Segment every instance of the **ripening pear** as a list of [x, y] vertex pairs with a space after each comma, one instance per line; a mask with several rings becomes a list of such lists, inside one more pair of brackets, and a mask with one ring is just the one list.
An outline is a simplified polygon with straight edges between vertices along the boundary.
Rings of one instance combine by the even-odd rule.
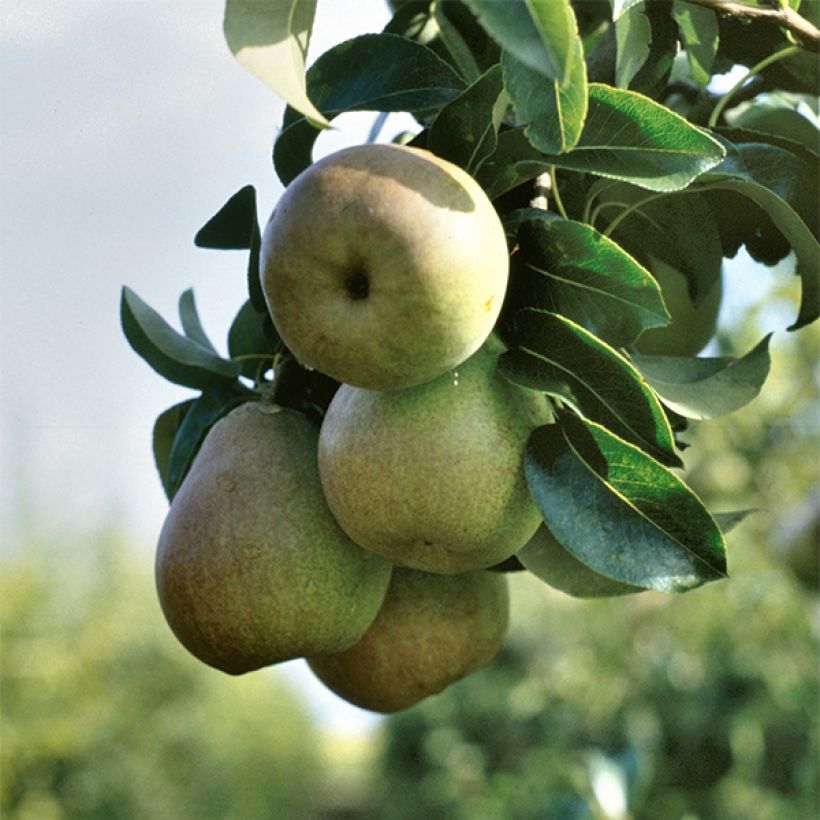
[[301, 413], [264, 402], [249, 402], [238, 407], [211, 428], [172, 503], [160, 535], [156, 563], [156, 581], [161, 607], [172, 630], [184, 646], [203, 662], [234, 675], [268, 665], [316, 653], [342, 651], [357, 641], [375, 618], [387, 589], [391, 568], [387, 561], [358, 547], [339, 529], [324, 500], [318, 474], [316, 455], [318, 429]]
[[455, 573], [488, 567], [511, 556], [531, 538], [542, 519], [527, 487], [523, 466], [524, 447], [531, 431], [552, 419], [545, 395], [509, 383], [497, 371], [499, 347], [494, 338], [463, 365], [424, 385], [400, 391], [379, 392], [343, 385], [335, 394], [321, 427], [319, 450], [320, 475], [328, 504], [341, 526], [356, 543], [401, 565], [433, 573]]
[[340, 654], [315, 656], [308, 659], [309, 666], [319, 679], [339, 696], [360, 707], [379, 712], [394, 712], [411, 706], [488, 663], [497, 653], [506, 631], [509, 617], [509, 601], [506, 575], [502, 573], [478, 571], [454, 575], [436, 575], [398, 567], [394, 570], [383, 606], [372, 625], [355, 645]]
[[369, 144], [342, 149], [314, 163], [291, 182], [265, 226], [260, 255], [261, 284], [274, 324], [285, 343], [301, 363], [347, 384], [374, 389], [398, 389], [427, 382], [464, 361], [482, 345], [496, 322], [505, 295], [509, 266], [508, 248], [501, 221], [484, 191], [465, 170], [425, 150], [401, 145]]

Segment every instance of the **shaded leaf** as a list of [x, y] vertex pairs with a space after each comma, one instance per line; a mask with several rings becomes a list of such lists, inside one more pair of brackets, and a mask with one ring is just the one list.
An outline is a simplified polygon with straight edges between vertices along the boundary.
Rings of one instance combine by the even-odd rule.
[[659, 402], [634, 366], [623, 356], [580, 326], [562, 316], [544, 310], [524, 309], [516, 314], [514, 340], [517, 346], [500, 357], [499, 370], [508, 380], [529, 388], [543, 391], [560, 399], [585, 417], [597, 421], [619, 435], [643, 448], [665, 463], [678, 466], [681, 462], [675, 451], [671, 428]]
[[615, 23], [616, 43], [616, 54], [615, 83], [618, 88], [628, 88], [630, 83], [649, 57], [652, 38], [652, 29], [651, 24], [646, 14], [643, 0], [640, 1], [618, 16]]
[[631, 345], [646, 328], [667, 325], [668, 318], [657, 282], [651, 275], [617, 244], [586, 224], [567, 220], [530, 219], [522, 223], [518, 231], [519, 250], [512, 260], [515, 271], [531, 300], [528, 306], [540, 308], [568, 317], [612, 346], [623, 347]]
[[256, 378], [261, 368], [268, 369], [275, 354], [283, 350], [284, 345], [273, 326], [269, 313], [259, 314], [249, 301], [245, 301], [230, 326], [228, 337], [228, 350], [232, 359], [244, 358], [238, 362], [243, 376], [250, 378]]
[[718, 513], [713, 513], [713, 517], [723, 533], [728, 533], [738, 524], [742, 521], [749, 515], [760, 511], [755, 509], [746, 509], [742, 510], [722, 512]]
[[[312, 65], [307, 74], [307, 89], [316, 104], [329, 118], [346, 111], [405, 111], [418, 115], [436, 111], [464, 90], [464, 82], [454, 69], [427, 47], [397, 35], [383, 33], [363, 35], [340, 44], [326, 52]], [[274, 162], [277, 173], [285, 186], [312, 162], [312, 149], [319, 132], [292, 107], [285, 111], [283, 127], [274, 146]]]
[[327, 125], [326, 120], [309, 99], [306, 91], [304, 78], [307, 52], [315, 13], [317, 0], [277, 0], [273, 2], [261, 2], [257, 0], [226, 0], [223, 28], [228, 45], [235, 58], [248, 70], [264, 82], [291, 106], [318, 124]]
[[122, 291], [120, 315], [123, 332], [132, 348], [157, 372], [170, 381], [184, 386], [203, 389], [208, 387], [230, 385], [236, 378], [240, 369], [233, 363], [221, 358], [193, 340], [179, 333], [129, 288], [124, 287]]
[[632, 359], [639, 370], [664, 403], [679, 415], [693, 419], [707, 419], [734, 412], [752, 401], [759, 393], [768, 375], [770, 367], [769, 345], [771, 333], [743, 357], [701, 358], [633, 355]]
[[439, 29], [439, 35], [456, 67], [464, 78], [469, 82], [473, 82], [483, 73], [500, 60], [500, 50], [497, 44], [478, 22], [474, 15], [464, 3], [448, 0], [433, 4], [434, 19]]
[[648, 589], [677, 593], [726, 576], [725, 544], [719, 528], [700, 501], [680, 479], [641, 450], [594, 423], [563, 414], [559, 423], [538, 428], [530, 437], [525, 453], [525, 472], [534, 499], [552, 533], [569, 552], [589, 568], [613, 580]]
[[196, 306], [193, 289], [189, 288], [181, 294], [178, 305], [178, 309], [183, 330], [186, 336], [217, 355], [217, 351], [206, 335], [201, 323]]
[[717, 54], [719, 39], [719, 31], [717, 15], [714, 10], [682, 0], [675, 0], [672, 13], [678, 27], [685, 50], [692, 80], [704, 89], [711, 80], [713, 67]]
[[155, 464], [165, 493], [169, 501], [173, 498], [173, 493], [168, 482], [168, 468], [172, 446], [181, 422], [195, 400], [187, 400], [169, 408], [157, 417], [153, 426], [152, 439], [153, 451]]
[[525, 135], [522, 128], [502, 130], [498, 136], [496, 149], [485, 161], [476, 173], [476, 179], [492, 200], [551, 168], [549, 162], [534, 148]]

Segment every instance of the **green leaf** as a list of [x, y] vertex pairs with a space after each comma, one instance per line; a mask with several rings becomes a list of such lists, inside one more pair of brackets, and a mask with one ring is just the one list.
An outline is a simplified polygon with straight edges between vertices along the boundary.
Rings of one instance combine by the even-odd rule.
[[628, 10], [618, 16], [615, 22], [616, 48], [615, 84], [619, 88], [628, 88], [630, 83], [649, 57], [652, 38], [652, 26], [646, 14], [643, 0], [640, 0]]
[[121, 299], [121, 325], [126, 338], [133, 349], [157, 372], [171, 382], [193, 388], [204, 389], [208, 387], [229, 385], [234, 382], [239, 372], [239, 367], [233, 363], [221, 358], [193, 340], [179, 333], [130, 289], [124, 286]]
[[436, 154], [470, 171], [478, 167], [496, 149], [498, 132], [507, 104], [507, 98], [504, 92], [500, 65], [495, 65], [440, 111], [431, 125], [427, 140], [427, 147]]
[[627, 584], [609, 578], [595, 571], [578, 559], [559, 542], [546, 526], [542, 525], [528, 544], [517, 553], [517, 557], [524, 567], [540, 579], [561, 592], [579, 598], [596, 598], [617, 596], [645, 591], [644, 587]]
[[513, 52], [505, 49], [502, 53], [502, 64], [504, 72], [504, 84], [509, 94], [519, 122], [527, 124], [525, 134], [532, 145], [546, 153], [563, 153], [570, 150], [577, 142], [582, 132], [587, 111], [587, 94], [586, 71], [581, 40], [576, 37], [571, 44], [567, 83], [562, 86], [558, 80], [548, 78], [517, 58]]
[[746, 509], [735, 511], [729, 511], [718, 513], [713, 513], [713, 517], [723, 533], [728, 533], [738, 524], [742, 521], [749, 515], [759, 511], [755, 509]]
[[676, 475], [636, 447], [614, 435], [601, 426], [563, 413], [559, 423], [537, 428], [530, 437], [525, 454], [525, 471], [531, 492], [550, 530], [565, 548], [592, 570], [621, 583], [662, 591], [684, 591], [726, 576], [725, 542], [717, 524], [693, 492]]
[[269, 368], [274, 355], [285, 348], [274, 327], [269, 314], [259, 314], [248, 299], [242, 306], [231, 324], [228, 336], [228, 348], [230, 356], [234, 359], [238, 357], [255, 357], [242, 360], [239, 364], [243, 376], [256, 379], [261, 367]]
[[304, 77], [307, 52], [315, 13], [317, 0], [227, 0], [223, 28], [228, 45], [235, 58], [248, 70], [264, 82], [291, 106], [316, 123], [324, 126], [328, 123], [307, 96]]
[[595, 83], [589, 85], [589, 108], [583, 132], [575, 148], [568, 153], [544, 157], [543, 161], [571, 170], [594, 173], [606, 177], [623, 180], [653, 191], [672, 191], [684, 188], [694, 179], [719, 163], [726, 153], [722, 145], [702, 130], [692, 125], [673, 111], [638, 93]]
[[[423, 45], [393, 34], [367, 34], [345, 42], [324, 53], [311, 67], [307, 75], [307, 89], [316, 105], [330, 118], [347, 111], [406, 111], [416, 115], [435, 112], [464, 90], [465, 83], [452, 67]], [[282, 130], [274, 146], [274, 162], [277, 173], [285, 186], [312, 162], [312, 149], [319, 132], [302, 116], [289, 107], [285, 113]]]
[[433, 3], [433, 16], [439, 30], [439, 35], [453, 62], [463, 77], [471, 84], [483, 73], [499, 61], [501, 52], [495, 41], [491, 39], [480, 25], [473, 14], [464, 3], [449, 1]]
[[178, 305], [178, 309], [183, 330], [186, 336], [196, 342], [203, 347], [218, 355], [217, 351], [207, 336], [201, 324], [195, 302], [193, 289], [189, 288], [181, 294]]
[[804, 201], [804, 184], [811, 185], [816, 176], [804, 177], [812, 171], [792, 153], [776, 146], [749, 143], [730, 146], [725, 160], [709, 174], [706, 180], [710, 186], [736, 192], [752, 200], [762, 208], [790, 244], [797, 257], [797, 268], [802, 284], [801, 305], [796, 319], [789, 329], [796, 330], [812, 322], [820, 316], [820, 252], [815, 235], [794, 207]]
[[194, 240], [195, 245], [199, 247], [219, 249], [250, 249], [247, 276], [249, 296], [256, 310], [260, 312], [268, 312], [259, 279], [259, 258], [261, 242], [261, 234], [259, 229], [255, 188], [248, 184], [230, 198], [222, 207], [197, 233]]
[[496, 149], [485, 161], [476, 173], [476, 179], [492, 200], [498, 197], [549, 169], [550, 165], [539, 151], [535, 149], [524, 134], [523, 128], [500, 131]]
[[575, 17], [568, 0], [506, 0], [502, 3], [492, 0], [464, 0], [477, 16], [480, 23], [502, 48], [511, 53], [522, 63], [546, 78], [555, 80], [564, 87], [570, 82], [570, 64], [572, 60], [573, 42], [578, 37]]
[[173, 493], [168, 482], [168, 471], [171, 449], [181, 423], [194, 400], [187, 400], [171, 407], [158, 416], [153, 426], [152, 441], [155, 464], [165, 493], [169, 501], [173, 498]]
[[167, 461], [167, 476], [164, 484], [169, 501], [173, 499], [188, 471], [207, 433], [214, 424], [238, 405], [254, 397], [251, 392], [240, 392], [238, 385], [233, 388], [209, 388], [191, 403], [180, 422]]
[[[742, 109], [738, 108], [731, 112], [731, 123], [733, 127], [744, 129], [768, 137], [770, 142], [775, 138], [788, 140], [791, 148], [796, 143], [816, 155], [820, 146], [820, 135], [816, 126], [806, 117], [793, 108], [789, 102], [774, 95], [765, 95], [766, 99], [756, 98], [753, 103]], [[731, 132], [725, 132], [733, 142], [742, 141], [733, 139]], [[781, 148], [787, 146], [781, 143]]]
[[565, 220], [531, 219], [522, 223], [518, 231], [519, 250], [513, 257], [514, 272], [524, 291], [530, 295], [530, 306], [545, 309], [569, 318], [614, 347], [625, 347], [633, 343], [646, 328], [667, 325], [668, 318], [657, 282], [641, 265], [614, 242], [584, 223]]
[[516, 314], [513, 340], [518, 347], [503, 354], [499, 362], [500, 372], [512, 382], [553, 395], [587, 418], [597, 421], [627, 440], [633, 442], [667, 464], [679, 466], [681, 462], [675, 451], [672, 430], [659, 402], [640, 374], [626, 358], [577, 324], [562, 316], [544, 310], [524, 309]]
[[643, 4], [644, 0], [611, 0], [612, 6], [612, 19], [616, 21], [625, 13], [629, 11], [636, 6]]
[[633, 361], [646, 380], [666, 405], [681, 416], [693, 419], [707, 419], [734, 412], [752, 401], [759, 393], [768, 375], [770, 367], [769, 343], [771, 334], [763, 338], [754, 348], [741, 358], [705, 358], [632, 355]]
[[719, 33], [717, 14], [714, 10], [682, 0], [675, 0], [672, 13], [678, 27], [685, 50], [692, 80], [704, 89], [711, 80], [714, 63], [718, 51]]

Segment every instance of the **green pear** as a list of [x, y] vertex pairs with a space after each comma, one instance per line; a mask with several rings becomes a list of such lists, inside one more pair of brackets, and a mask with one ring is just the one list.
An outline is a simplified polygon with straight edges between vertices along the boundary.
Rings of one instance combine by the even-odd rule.
[[343, 149], [313, 164], [289, 185], [264, 229], [260, 258], [261, 284], [274, 324], [285, 343], [301, 363], [348, 384], [374, 389], [397, 389], [427, 382], [464, 361], [484, 343], [499, 314], [507, 284], [509, 260], [504, 231], [494, 207], [474, 178], [458, 167], [424, 150], [398, 145], [370, 144]]
[[685, 275], [660, 259], [650, 256], [647, 264], [649, 270], [657, 281], [670, 316], [670, 322], [667, 326], [645, 330], [635, 344], [637, 351], [646, 355], [693, 356], [702, 350], [714, 335], [722, 298], [722, 282], [719, 276], [700, 305], [695, 306], [690, 298]]
[[523, 452], [530, 432], [552, 418], [545, 396], [510, 383], [497, 372], [498, 348], [493, 340], [461, 366], [430, 383], [400, 391], [381, 392], [342, 385], [331, 402], [321, 428], [319, 448], [320, 475], [328, 504], [341, 526], [355, 542], [404, 566], [435, 573], [456, 573], [487, 567], [506, 559], [528, 541], [542, 520], [528, 489], [523, 467]]
[[388, 586], [391, 567], [387, 561], [358, 547], [340, 530], [323, 499], [316, 459], [318, 429], [300, 413], [271, 404], [252, 402], [236, 408], [209, 431], [170, 508], [161, 532], [156, 560], [156, 582], [161, 606], [170, 627], [187, 650], [206, 663], [233, 675], [310, 654], [342, 651], [357, 641], [375, 618]]
[[355, 705], [377, 712], [394, 712], [411, 706], [488, 663], [497, 653], [506, 631], [509, 617], [509, 601], [506, 575], [484, 571], [442, 576], [396, 567], [382, 607], [373, 624], [354, 646], [339, 654], [315, 656], [308, 659], [309, 666], [319, 679], [334, 692]]

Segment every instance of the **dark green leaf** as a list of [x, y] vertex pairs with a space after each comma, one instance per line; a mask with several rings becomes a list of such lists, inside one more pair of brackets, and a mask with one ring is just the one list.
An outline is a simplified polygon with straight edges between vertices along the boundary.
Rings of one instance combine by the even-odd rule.
[[223, 28], [229, 48], [240, 63], [269, 86], [291, 106], [318, 123], [327, 124], [305, 93], [304, 68], [317, 0], [278, 0], [274, 2], [259, 2], [255, 0], [227, 0]]
[[[241, 374], [249, 378], [256, 378], [261, 368], [268, 369], [275, 354], [285, 347], [276, 333], [269, 315], [258, 313], [249, 301], [245, 301], [233, 321], [228, 334], [228, 347], [230, 355], [233, 359], [240, 359]], [[265, 331], [268, 323], [271, 327]]]
[[734, 412], [752, 401], [759, 393], [768, 375], [770, 367], [769, 344], [772, 335], [768, 335], [743, 357], [700, 358], [634, 355], [633, 360], [639, 370], [664, 403], [681, 416], [693, 419], [707, 419]]
[[545, 309], [569, 318], [614, 347], [624, 347], [633, 343], [645, 328], [667, 325], [668, 318], [657, 283], [651, 275], [615, 243], [584, 223], [556, 219], [550, 221], [531, 219], [522, 223], [518, 233], [519, 250], [513, 257], [514, 270], [532, 300], [528, 306]]
[[655, 99], [665, 95], [667, 84], [678, 49], [678, 29], [671, 15], [671, 5], [667, 2], [657, 2], [652, 0], [644, 3], [642, 13], [648, 21], [651, 33], [649, 52], [639, 69], [630, 80], [629, 89], [639, 92]]
[[216, 422], [237, 406], [253, 397], [250, 392], [244, 392], [237, 386], [233, 388], [210, 388], [191, 403], [179, 425], [167, 460], [167, 477], [164, 483], [169, 500], [172, 500], [186, 475], [207, 433]]
[[168, 482], [168, 471], [171, 449], [179, 427], [187, 412], [193, 404], [193, 400], [187, 400], [169, 408], [161, 414], [154, 423], [152, 437], [154, 460], [166, 496], [170, 502], [173, 495]]
[[186, 336], [213, 353], [218, 355], [216, 350], [206, 335], [201, 323], [196, 306], [193, 290], [189, 288], [181, 294], [179, 301], [178, 308], [181, 322], [183, 330]]
[[578, 38], [575, 18], [568, 0], [510, 0], [500, 3], [495, 0], [465, 0], [467, 4], [477, 16], [480, 23], [502, 48], [510, 52], [521, 62], [544, 77], [558, 81], [563, 86], [570, 82], [570, 63], [572, 59], [573, 41]]
[[717, 165], [725, 154], [723, 147], [704, 131], [692, 125], [671, 110], [638, 93], [598, 84], [589, 84], [589, 108], [583, 133], [574, 149], [568, 153], [545, 157], [541, 160], [571, 170], [589, 172], [624, 181], [655, 191], [673, 191], [686, 187], [693, 179]]
[[580, 326], [562, 316], [546, 311], [525, 308], [516, 314], [514, 337], [517, 348], [502, 354], [499, 364], [500, 372], [511, 381], [526, 387], [546, 392], [565, 402], [587, 418], [597, 421], [627, 440], [633, 442], [667, 464], [679, 466], [680, 460], [675, 452], [672, 432], [662, 408], [656, 397], [635, 368], [626, 358]]
[[517, 58], [513, 52], [505, 49], [502, 53], [502, 62], [504, 73], [504, 83], [514, 107], [518, 121], [527, 125], [524, 132], [531, 144], [545, 153], [563, 153], [570, 150], [576, 143], [581, 135], [587, 111], [587, 94], [586, 71], [581, 40], [577, 37], [572, 40], [568, 68], [568, 81], [563, 87], [558, 80], [548, 78]]
[[713, 66], [717, 54], [719, 35], [717, 15], [714, 10], [682, 0], [675, 0], [672, 13], [677, 24], [686, 53], [692, 80], [704, 89], [711, 80]]
[[[459, 75], [430, 49], [420, 44], [394, 34], [368, 34], [341, 43], [318, 58], [307, 73], [307, 87], [310, 97], [329, 118], [346, 111], [406, 111], [418, 115], [435, 112], [464, 90], [465, 84]], [[312, 162], [312, 147], [319, 133], [308, 121], [289, 107], [285, 113], [283, 127], [274, 147], [274, 162], [277, 173], [285, 186]]]
[[728, 533], [738, 524], [742, 521], [749, 515], [759, 511], [755, 509], [744, 509], [746, 510], [730, 511], [718, 513], [713, 513], [713, 517], [723, 533]]
[[530, 489], [544, 519], [556, 538], [577, 559], [596, 572], [621, 583], [662, 591], [683, 591], [726, 576], [725, 545], [717, 524], [696, 496], [677, 476], [633, 445], [623, 441], [599, 425], [563, 413], [560, 423], [539, 428], [530, 436], [525, 455], [525, 470]]
[[[806, 117], [790, 106], [787, 101], [779, 99], [773, 95], [768, 95], [766, 102], [758, 98], [751, 105], [742, 110], [733, 113], [732, 126], [766, 136], [771, 143], [774, 138], [787, 139], [789, 143], [774, 143], [793, 150], [796, 143], [816, 156], [820, 147], [820, 134], [816, 126]], [[732, 131], [722, 131], [734, 142], [744, 141], [735, 139]], [[745, 140], [750, 141], [748, 133]]]
[[652, 28], [649, 19], [646, 15], [643, 0], [639, 0], [635, 5], [618, 16], [615, 23], [616, 41], [616, 54], [615, 85], [620, 88], [628, 88], [630, 83], [649, 57], [652, 38]]
[[428, 148], [439, 156], [471, 171], [478, 167], [496, 148], [498, 131], [508, 103], [504, 93], [500, 66], [496, 65], [490, 69], [461, 94], [443, 108], [432, 123], [428, 136]]
[[453, 63], [468, 82], [473, 82], [500, 59], [500, 49], [494, 40], [490, 38], [464, 3], [447, 0], [447, 2], [436, 2], [433, 6], [434, 18], [439, 30], [439, 35], [449, 54]]
[[485, 161], [476, 174], [476, 178], [492, 200], [498, 197], [549, 169], [550, 164], [531, 144], [525, 135], [523, 129], [518, 128], [499, 132], [496, 150]]
[[546, 526], [542, 525], [528, 544], [517, 553], [517, 558], [525, 568], [554, 588], [574, 597], [585, 598], [596, 598], [617, 596], [645, 591], [644, 587], [622, 583], [600, 574], [582, 562], [560, 544]]
[[130, 289], [124, 286], [121, 299], [121, 324], [126, 338], [133, 349], [156, 371], [171, 382], [193, 388], [204, 389], [208, 387], [229, 385], [234, 382], [239, 372], [239, 367], [233, 363], [221, 358], [191, 339], [179, 333]]

